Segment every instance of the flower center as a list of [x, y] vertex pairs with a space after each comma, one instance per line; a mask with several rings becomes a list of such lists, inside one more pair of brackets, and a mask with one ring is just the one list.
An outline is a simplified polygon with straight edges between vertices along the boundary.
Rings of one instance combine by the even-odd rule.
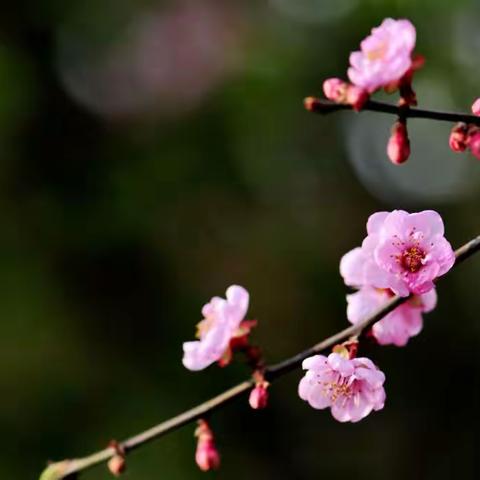
[[387, 51], [387, 43], [385, 42], [381, 42], [376, 48], [372, 49], [367, 52], [366, 53], [367, 58], [371, 61], [379, 60], [383, 58], [384, 58], [385, 55]]
[[348, 397], [352, 396], [353, 392], [352, 385], [348, 383], [346, 378], [342, 378], [339, 382], [334, 381], [330, 382], [320, 382], [323, 386], [322, 393], [327, 397], [334, 403], [339, 397]]
[[200, 321], [196, 326], [197, 329], [196, 334], [196, 338], [202, 338], [211, 328], [213, 326], [214, 320], [212, 317], [208, 317]]
[[421, 249], [416, 246], [412, 246], [403, 252], [401, 258], [401, 263], [404, 269], [408, 270], [412, 273], [416, 273], [423, 265], [422, 261], [425, 257], [425, 253]]

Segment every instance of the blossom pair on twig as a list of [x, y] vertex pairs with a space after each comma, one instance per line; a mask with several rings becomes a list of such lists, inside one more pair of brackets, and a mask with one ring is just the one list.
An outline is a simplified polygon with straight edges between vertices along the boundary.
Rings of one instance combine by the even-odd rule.
[[[394, 295], [411, 298], [374, 325], [370, 333], [381, 345], [392, 344], [403, 347], [410, 337], [418, 334], [422, 328], [422, 313], [433, 310], [436, 303], [435, 279], [448, 271], [455, 263], [455, 255], [449, 242], [445, 239], [443, 222], [438, 212], [426, 211], [410, 214], [404, 211], [397, 210], [392, 212], [379, 212], [370, 216], [367, 223], [367, 236], [360, 247], [355, 248], [342, 257], [340, 264], [340, 272], [346, 284], [358, 288], [357, 292], [347, 296], [347, 318], [352, 324], [360, 323]], [[357, 422], [373, 411], [383, 408], [385, 397], [383, 385], [386, 376], [367, 358], [355, 358], [356, 347], [353, 352], [348, 343], [339, 346], [327, 357], [319, 355], [306, 359], [302, 366], [307, 371], [299, 386], [299, 396], [314, 408], [322, 409], [330, 407], [335, 420]]]
[[437, 299], [434, 280], [448, 271], [455, 263], [455, 255], [449, 242], [445, 239], [443, 222], [439, 214], [433, 211], [425, 211], [411, 214], [398, 210], [390, 213], [382, 212], [371, 215], [367, 223], [367, 236], [360, 247], [353, 249], [344, 256], [340, 263], [340, 272], [347, 285], [359, 289], [354, 293], [347, 296], [347, 317], [354, 325], [370, 314], [390, 297], [397, 295], [405, 297], [411, 295], [410, 299], [373, 326], [371, 334], [382, 345], [392, 344], [403, 347], [410, 337], [418, 334], [422, 328], [422, 313], [431, 311], [435, 307]]

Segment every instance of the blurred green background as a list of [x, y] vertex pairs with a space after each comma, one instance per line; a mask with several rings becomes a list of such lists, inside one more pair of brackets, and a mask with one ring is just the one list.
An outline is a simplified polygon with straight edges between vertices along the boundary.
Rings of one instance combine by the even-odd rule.
[[[181, 367], [182, 341], [192, 339], [202, 304], [234, 282], [246, 286], [251, 294], [250, 315], [260, 321], [253, 338], [264, 347], [269, 363], [280, 360], [345, 326], [345, 289], [337, 270], [341, 255], [362, 241], [367, 216], [376, 210], [436, 208], [445, 218], [448, 239], [457, 247], [480, 232], [480, 164], [470, 156], [450, 153], [447, 142], [450, 125], [416, 120], [409, 122], [413, 153], [408, 164], [395, 168], [386, 159], [385, 146], [393, 117], [370, 113], [315, 116], [303, 110], [302, 97], [320, 93], [324, 77], [345, 75], [349, 53], [384, 16], [407, 17], [418, 27], [417, 51], [428, 59], [415, 81], [421, 107], [467, 111], [480, 92], [480, 6], [475, 1], [287, 0], [242, 1], [186, 0], [168, 2], [123, 0], [41, 1], [18, 0], [4, 7], [0, 20], [0, 292], [0, 425], [0, 479], [35, 479], [47, 461], [90, 453], [184, 410], [244, 378], [248, 371], [241, 365], [192, 373]], [[301, 372], [293, 373], [272, 385], [270, 409], [252, 413], [244, 398], [212, 418], [223, 463], [219, 473], [201, 474], [194, 463], [193, 425], [186, 427], [130, 455], [126, 479], [259, 478], [416, 479], [479, 478], [479, 290], [480, 258], [474, 258], [440, 283], [438, 308], [426, 317], [424, 332], [403, 349], [369, 346], [364, 350], [387, 374], [387, 407], [356, 425], [338, 425], [327, 412], [313, 411], [295, 393]], [[104, 465], [81, 476], [93, 480], [111, 478]]]

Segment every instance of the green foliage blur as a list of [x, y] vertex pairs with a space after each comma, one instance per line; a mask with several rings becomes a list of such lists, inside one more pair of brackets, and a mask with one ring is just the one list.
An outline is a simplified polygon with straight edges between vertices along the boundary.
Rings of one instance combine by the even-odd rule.
[[[480, 233], [480, 164], [468, 154], [456, 155], [448, 150], [449, 125], [411, 120], [412, 157], [404, 167], [390, 166], [384, 150], [393, 117], [369, 113], [315, 116], [302, 109], [302, 98], [320, 94], [323, 78], [345, 75], [349, 54], [372, 27], [388, 16], [409, 18], [417, 27], [417, 49], [428, 61], [415, 80], [421, 107], [467, 111], [477, 95], [480, 72], [480, 9], [476, 1], [402, 0], [268, 0], [261, 1], [181, 0], [166, 2], [141, 0], [25, 1], [5, 5], [0, 20], [0, 387], [0, 479], [36, 479], [48, 460], [85, 455], [172, 416], [244, 378], [249, 373], [242, 364], [192, 374], [181, 366], [182, 341], [192, 340], [202, 304], [234, 282], [246, 286], [251, 294], [251, 315], [260, 321], [253, 337], [273, 363], [345, 326], [345, 289], [337, 270], [341, 255], [362, 241], [367, 216], [377, 210], [436, 208], [445, 218], [448, 237], [455, 247]], [[426, 317], [424, 331], [404, 349], [368, 346], [363, 350], [388, 374], [386, 408], [356, 425], [338, 425], [327, 412], [314, 411], [297, 397], [298, 371], [272, 385], [270, 409], [252, 413], [245, 399], [227, 407], [211, 418], [224, 465], [211, 477], [229, 479], [417, 479], [479, 478], [479, 292], [480, 258], [475, 258], [441, 281], [438, 308]], [[133, 480], [205, 478], [194, 463], [193, 426], [188, 426], [130, 455], [126, 477]], [[102, 480], [111, 477], [104, 465], [82, 475], [81, 479]]]

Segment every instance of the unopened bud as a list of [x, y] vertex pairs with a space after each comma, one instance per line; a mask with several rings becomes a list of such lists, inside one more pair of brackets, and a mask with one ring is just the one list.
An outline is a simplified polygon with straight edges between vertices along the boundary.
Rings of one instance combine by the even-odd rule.
[[198, 438], [195, 456], [195, 460], [198, 466], [202, 471], [206, 471], [218, 469], [220, 465], [220, 456], [218, 451], [216, 448], [213, 433], [209, 426], [205, 420], [198, 420], [198, 426], [195, 432], [195, 436]]
[[195, 455], [195, 459], [198, 466], [202, 471], [206, 471], [218, 469], [220, 465], [220, 456], [215, 446], [213, 438], [208, 440], [198, 441], [197, 447]]
[[471, 110], [472, 108], [472, 113], [477, 116], [480, 116], [480, 98], [477, 98], [473, 104], [472, 105]]
[[480, 160], [480, 131], [477, 131], [477, 132], [471, 135], [469, 139], [468, 145], [472, 153], [476, 158]]
[[398, 121], [393, 125], [391, 134], [387, 146], [387, 154], [392, 163], [398, 165], [404, 163], [408, 158], [410, 154], [410, 144], [408, 136], [407, 128], [405, 123], [401, 121]]
[[268, 403], [269, 394], [267, 389], [269, 385], [267, 381], [263, 381], [256, 384], [256, 386], [251, 390], [249, 398], [249, 403], [252, 409], [263, 409], [267, 407]]
[[125, 458], [123, 455], [116, 454], [109, 460], [108, 464], [108, 468], [113, 475], [117, 477], [118, 477], [125, 471], [126, 467], [126, 463]]
[[315, 97], [309, 96], [311, 97], [306, 97], [303, 102], [304, 104], [305, 109], [312, 112], [315, 111], [318, 101]]
[[458, 123], [452, 128], [449, 139], [449, 145], [452, 151], [457, 152], [463, 152], [467, 148], [467, 144], [469, 140], [468, 129], [469, 131], [468, 125], [462, 122]]
[[348, 83], [338, 78], [331, 78], [324, 81], [323, 86], [323, 91], [326, 98], [334, 102], [339, 103], [346, 103]]
[[346, 102], [351, 105], [355, 111], [360, 111], [368, 100], [369, 98], [369, 94], [366, 90], [354, 85], [349, 84], [347, 88], [346, 98]]
[[351, 105], [354, 110], [358, 111], [362, 108], [369, 98], [369, 95], [367, 91], [357, 86], [353, 85], [338, 78], [331, 78], [324, 81], [323, 86], [323, 91], [327, 99], [340, 104]]

